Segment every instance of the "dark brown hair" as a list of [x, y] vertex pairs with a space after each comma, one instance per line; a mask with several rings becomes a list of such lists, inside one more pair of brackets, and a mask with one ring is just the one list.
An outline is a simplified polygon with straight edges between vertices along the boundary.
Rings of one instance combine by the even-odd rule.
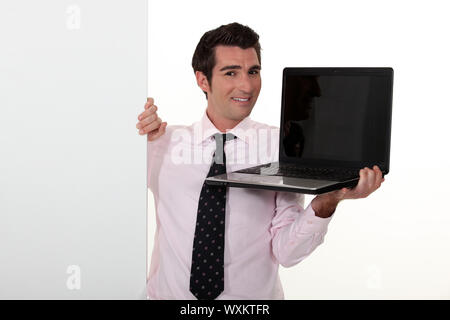
[[259, 42], [259, 35], [250, 28], [235, 22], [227, 25], [223, 25], [215, 29], [209, 31], [204, 34], [200, 40], [195, 50], [192, 60], [192, 65], [194, 72], [199, 71], [205, 75], [210, 85], [211, 83], [212, 75], [212, 71], [215, 65], [215, 49], [218, 45], [231, 46], [237, 46], [242, 49], [254, 48], [257, 54], [259, 63], [261, 64], [261, 48]]

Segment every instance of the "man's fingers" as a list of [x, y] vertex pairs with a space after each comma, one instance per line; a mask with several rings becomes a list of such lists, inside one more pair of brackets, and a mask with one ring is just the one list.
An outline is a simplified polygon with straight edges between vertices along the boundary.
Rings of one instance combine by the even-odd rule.
[[159, 118], [156, 112], [158, 109], [156, 105], [154, 105], [154, 99], [150, 97], [147, 97], [147, 101], [144, 107], [145, 110], [140, 114], [139, 113], [138, 118], [139, 122], [136, 124], [136, 128], [139, 130], [139, 134], [142, 135], [147, 134], [149, 141], [153, 140], [161, 136], [165, 131], [166, 125], [167, 127], [167, 122], [162, 122], [161, 118]]
[[159, 132], [164, 133], [167, 126], [167, 122], [162, 122], [158, 130]]
[[360, 170], [360, 178], [358, 183], [354, 190], [357, 197], [365, 197], [366, 195], [366, 191], [369, 186], [368, 175], [368, 168], [365, 168]]
[[158, 117], [157, 119], [153, 121], [149, 124], [143, 127], [140, 131], [140, 134], [142, 130], [144, 134], [147, 133], [148, 133], [158, 128], [161, 124], [162, 120]]
[[381, 171], [376, 169], [374, 165], [373, 169], [371, 169], [367, 168], [368, 186], [368, 190], [366, 191], [367, 195], [369, 195], [377, 189], [378, 189], [380, 183], [380, 175]]
[[167, 127], [167, 122], [163, 122], [158, 129], [151, 132], [147, 135], [148, 137], [148, 141], [152, 141], [155, 140], [161, 136], [165, 133], [166, 125]]
[[147, 113], [142, 115], [141, 115], [138, 117], [140, 121], [136, 124], [136, 128], [139, 129], [141, 129], [150, 123], [150, 122], [155, 120], [155, 116], [152, 114]]
[[144, 107], [145, 110], [147, 110], [156, 105], [153, 103], [151, 103], [147, 102]]
[[343, 199], [352, 199], [365, 198], [377, 189], [379, 188], [384, 179], [382, 176], [382, 173], [378, 166], [374, 166], [373, 170], [366, 167], [364, 169], [360, 169], [359, 174], [360, 174], [360, 178], [357, 185], [353, 188], [348, 190], [342, 189], [342, 193]]
[[156, 105], [152, 105], [149, 109], [147, 109], [138, 116], [138, 120], [142, 120], [154, 113], [156, 113], [156, 112], [158, 109]]
[[367, 171], [367, 179], [369, 188], [372, 189], [375, 187], [376, 181], [376, 175], [375, 171], [368, 168], [364, 169]]
[[145, 127], [141, 129], [140, 128], [139, 134], [144, 135], [142, 134], [147, 134], [154, 130], [159, 128], [160, 125], [161, 124], [156, 121], [155, 121]]
[[148, 100], [145, 105], [144, 108], [145, 109], [147, 110], [148, 109], [154, 105], [154, 103], [153, 99], [149, 100]]
[[381, 169], [377, 166], [376, 165], [373, 167], [376, 174], [376, 182], [375, 182], [377, 190], [380, 187], [382, 182], [383, 182], [383, 178]]
[[365, 182], [366, 183], [361, 183], [365, 186], [363, 187], [365, 188], [361, 189], [363, 197], [367, 197], [369, 195], [381, 186], [382, 181], [384, 180], [382, 177], [382, 173], [378, 166], [374, 166], [372, 170], [368, 168], [367, 167], [363, 169], [363, 174]]
[[155, 121], [158, 117], [156, 113], [153, 113], [146, 117], [142, 120], [136, 125], [136, 128], [140, 129], [150, 124], [151, 122]]

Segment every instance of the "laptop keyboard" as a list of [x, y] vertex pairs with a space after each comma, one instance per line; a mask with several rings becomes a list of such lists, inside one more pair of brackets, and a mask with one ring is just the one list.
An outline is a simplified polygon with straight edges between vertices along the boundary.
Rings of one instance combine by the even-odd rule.
[[291, 164], [281, 164], [277, 163], [275, 164], [266, 164], [237, 171], [238, 173], [257, 174], [265, 175], [282, 176], [296, 178], [305, 178], [325, 180], [340, 181], [347, 180], [359, 177], [359, 169], [345, 168], [319, 168], [301, 167]]

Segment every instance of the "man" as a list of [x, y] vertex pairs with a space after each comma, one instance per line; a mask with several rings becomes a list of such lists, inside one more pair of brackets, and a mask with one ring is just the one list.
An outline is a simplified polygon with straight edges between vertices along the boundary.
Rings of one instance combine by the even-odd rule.
[[204, 183], [205, 178], [210, 175], [250, 166], [251, 153], [245, 152], [256, 145], [262, 154], [271, 155], [271, 159], [257, 159], [257, 163], [276, 161], [278, 157], [278, 144], [273, 148], [259, 138], [261, 133], [275, 128], [251, 120], [249, 116], [257, 100], [261, 87], [261, 61], [259, 37], [251, 28], [233, 23], [207, 32], [202, 37], [195, 51], [192, 63], [198, 85], [207, 97], [207, 108], [201, 121], [189, 126], [167, 126], [157, 115], [153, 99], [149, 98], [137, 125], [140, 135], [147, 134], [149, 143], [148, 150], [149, 171], [148, 184], [155, 197], [157, 227], [148, 282], [148, 297], [154, 299], [283, 299], [284, 295], [278, 273], [279, 264], [288, 267], [297, 264], [322, 243], [329, 223], [338, 203], [344, 199], [364, 198], [376, 190], [384, 180], [378, 167], [361, 169], [359, 184], [353, 189], [344, 189], [316, 196], [308, 207], [304, 210], [304, 195], [292, 193], [210, 186]]

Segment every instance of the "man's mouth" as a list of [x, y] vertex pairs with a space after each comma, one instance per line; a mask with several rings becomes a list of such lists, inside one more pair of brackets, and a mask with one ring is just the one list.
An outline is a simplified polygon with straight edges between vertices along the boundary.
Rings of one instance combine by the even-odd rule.
[[232, 100], [240, 102], [247, 102], [251, 99], [250, 98], [234, 97], [233, 96]]

